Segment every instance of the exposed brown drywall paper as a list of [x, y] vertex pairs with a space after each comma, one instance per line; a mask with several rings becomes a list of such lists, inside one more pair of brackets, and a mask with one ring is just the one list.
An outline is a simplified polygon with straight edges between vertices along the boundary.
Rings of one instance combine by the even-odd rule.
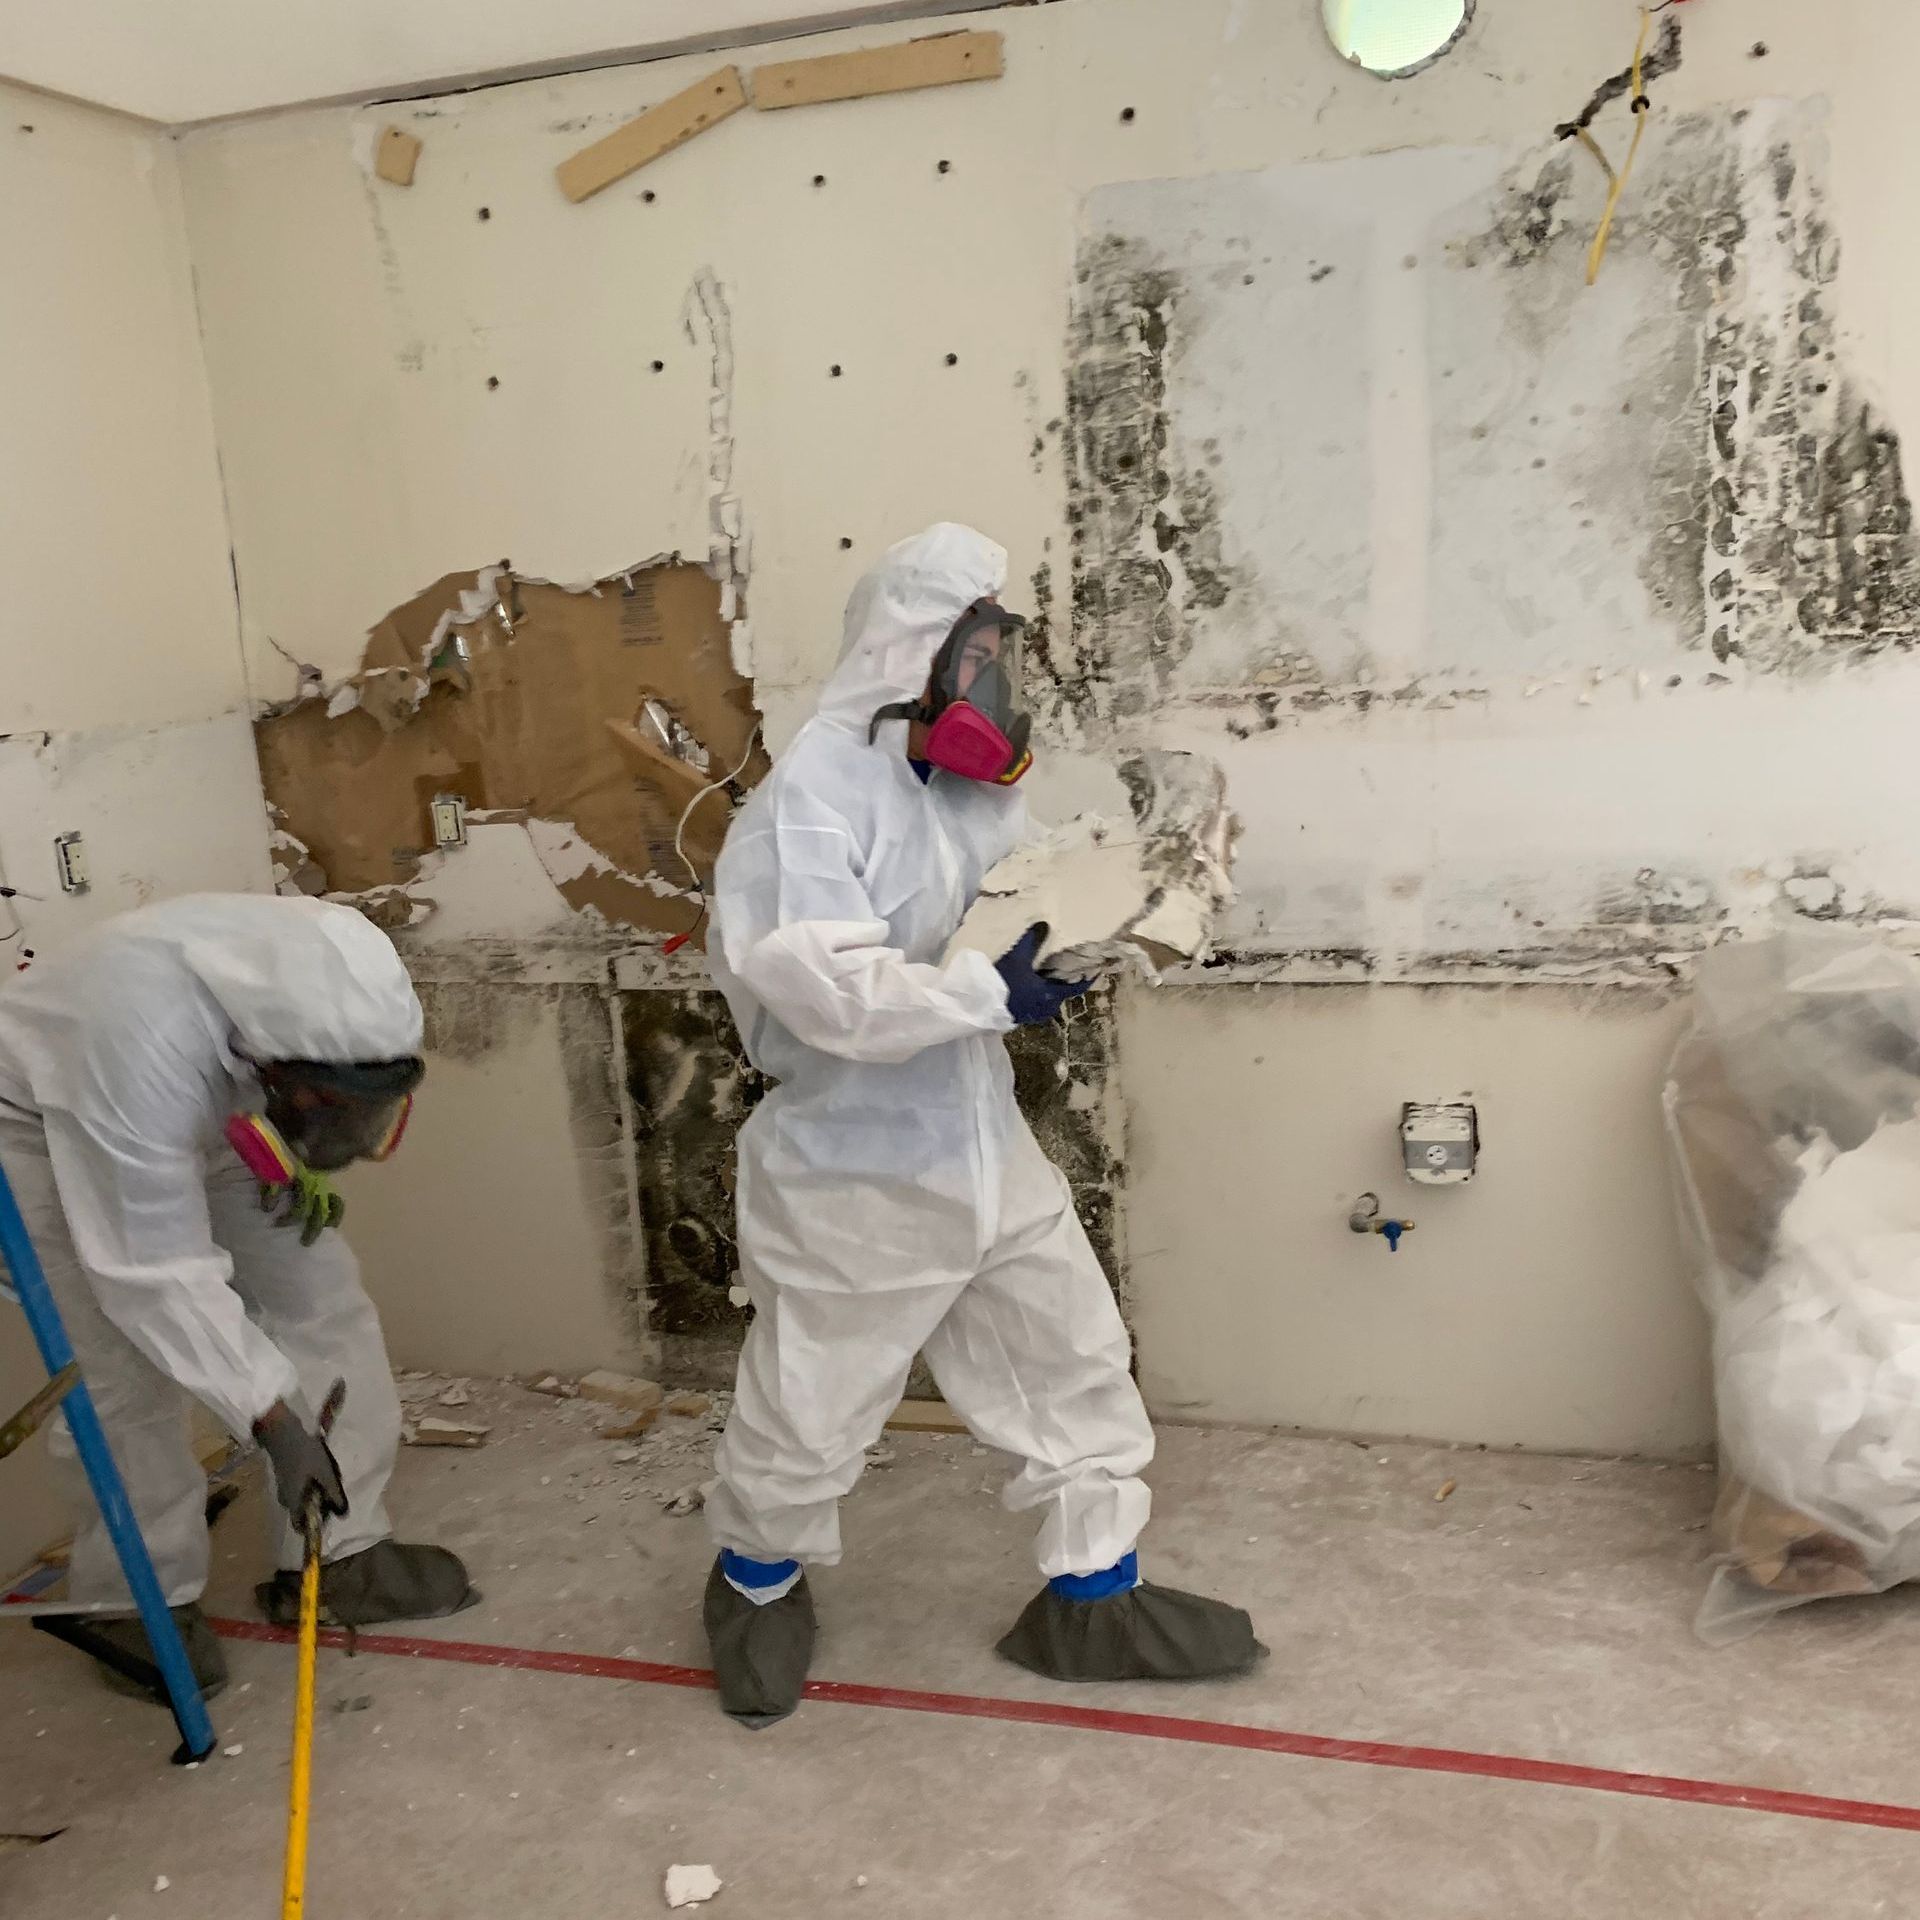
[[399, 128], [388, 126], [379, 136], [375, 156], [375, 173], [383, 180], [397, 186], [406, 187], [412, 184], [422, 144], [419, 138]]
[[579, 203], [722, 121], [747, 104], [739, 69], [729, 64], [615, 129], [612, 133], [573, 154], [556, 167], [556, 177], [564, 194], [571, 202]]
[[763, 111], [996, 78], [1004, 72], [1003, 37], [994, 32], [964, 31], [911, 41], [903, 44], [759, 66], [751, 74], [753, 106]]
[[[693, 925], [695, 906], [642, 884], [650, 870], [678, 889], [688, 884], [672, 840], [686, 797], [684, 776], [671, 780], [639, 759], [605, 722], [634, 723], [648, 698], [660, 699], [708, 751], [716, 777], [742, 759], [757, 722], [749, 684], [733, 670], [718, 585], [698, 566], [673, 563], [610, 579], [589, 592], [503, 578], [506, 623], [493, 612], [452, 629], [466, 641], [470, 667], [438, 677], [419, 701], [419, 663], [442, 616], [477, 588], [476, 573], [450, 574], [388, 616], [370, 635], [357, 685], [362, 704], [332, 719], [317, 698], [255, 724], [266, 795], [336, 891], [358, 892], [407, 882], [432, 846], [430, 804], [435, 794], [458, 793], [472, 808], [511, 809], [572, 827], [606, 867], [560, 883], [575, 908], [595, 907], [613, 923], [674, 933]], [[695, 810], [686, 848], [706, 877], [729, 815], [726, 799], [717, 793]], [[767, 767], [758, 745], [740, 781], [751, 785]]]

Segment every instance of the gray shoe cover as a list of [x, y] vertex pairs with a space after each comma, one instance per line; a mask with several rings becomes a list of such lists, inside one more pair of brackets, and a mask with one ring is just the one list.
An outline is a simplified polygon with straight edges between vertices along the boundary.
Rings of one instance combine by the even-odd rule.
[[814, 1607], [804, 1574], [788, 1594], [761, 1606], [731, 1587], [717, 1560], [706, 1588], [703, 1611], [723, 1711], [740, 1723], [757, 1731], [788, 1717], [799, 1704], [811, 1661], [816, 1629]]
[[1192, 1680], [1236, 1676], [1252, 1668], [1268, 1651], [1255, 1637], [1248, 1613], [1222, 1602], [1143, 1582], [1129, 1590], [1092, 1601], [1072, 1600], [1047, 1587], [1028, 1604], [1014, 1628], [999, 1642], [997, 1652], [1011, 1662], [1044, 1677], [1065, 1681]]
[[[227, 1686], [229, 1673], [224, 1650], [199, 1605], [190, 1603], [170, 1609], [182, 1639], [188, 1660], [204, 1698], [211, 1699]], [[137, 1614], [94, 1619], [87, 1623], [93, 1632], [126, 1652], [157, 1666], [143, 1623]], [[152, 1689], [142, 1686], [104, 1663], [98, 1668], [105, 1683], [117, 1692], [165, 1705], [170, 1704], [164, 1688]]]
[[[323, 1622], [343, 1628], [446, 1617], [476, 1604], [481, 1596], [470, 1584], [463, 1564], [450, 1550], [426, 1544], [406, 1544], [387, 1539], [348, 1557], [321, 1567], [320, 1611]], [[298, 1625], [301, 1574], [283, 1570], [255, 1589], [258, 1603], [267, 1620], [282, 1627]]]

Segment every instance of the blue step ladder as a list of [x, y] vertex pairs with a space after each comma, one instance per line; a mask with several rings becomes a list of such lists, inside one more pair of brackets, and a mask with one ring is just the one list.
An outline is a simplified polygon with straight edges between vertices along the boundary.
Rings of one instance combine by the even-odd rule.
[[0, 1459], [18, 1447], [57, 1407], [62, 1410], [153, 1651], [153, 1665], [123, 1651], [86, 1625], [84, 1615], [99, 1608], [0, 1605], [0, 1618], [29, 1613], [35, 1626], [93, 1655], [144, 1687], [163, 1684], [182, 1742], [172, 1757], [176, 1765], [202, 1761], [217, 1743], [207, 1709], [104, 1432], [4, 1169], [0, 1169], [0, 1259], [12, 1284], [0, 1288], [22, 1306], [48, 1377], [46, 1384], [0, 1428]]

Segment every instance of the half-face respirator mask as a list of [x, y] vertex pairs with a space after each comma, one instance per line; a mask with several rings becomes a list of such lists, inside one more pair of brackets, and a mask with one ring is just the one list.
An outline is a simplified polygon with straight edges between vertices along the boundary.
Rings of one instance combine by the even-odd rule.
[[411, 1058], [347, 1065], [300, 1061], [267, 1063], [259, 1069], [267, 1111], [232, 1114], [225, 1126], [225, 1139], [261, 1184], [264, 1205], [271, 1207], [283, 1193], [289, 1201], [283, 1224], [301, 1224], [306, 1244], [324, 1227], [338, 1225], [345, 1206], [325, 1176], [358, 1160], [384, 1161], [397, 1149], [411, 1111], [413, 1090], [424, 1074], [424, 1062]]
[[1025, 622], [985, 597], [971, 604], [956, 622], [935, 660], [923, 699], [884, 707], [874, 714], [868, 738], [872, 741], [884, 720], [903, 718], [926, 729], [921, 755], [931, 765], [971, 780], [1011, 787], [1033, 763], [1028, 743], [1032, 722], [1016, 703]]

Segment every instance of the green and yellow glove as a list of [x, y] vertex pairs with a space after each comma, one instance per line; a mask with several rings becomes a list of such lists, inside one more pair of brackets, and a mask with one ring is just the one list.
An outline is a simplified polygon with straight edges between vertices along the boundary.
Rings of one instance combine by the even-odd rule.
[[287, 1185], [260, 1184], [260, 1210], [270, 1213], [283, 1198], [286, 1206], [274, 1224], [282, 1228], [299, 1224], [301, 1245], [312, 1246], [324, 1230], [341, 1226], [346, 1204], [326, 1174], [298, 1165]]

